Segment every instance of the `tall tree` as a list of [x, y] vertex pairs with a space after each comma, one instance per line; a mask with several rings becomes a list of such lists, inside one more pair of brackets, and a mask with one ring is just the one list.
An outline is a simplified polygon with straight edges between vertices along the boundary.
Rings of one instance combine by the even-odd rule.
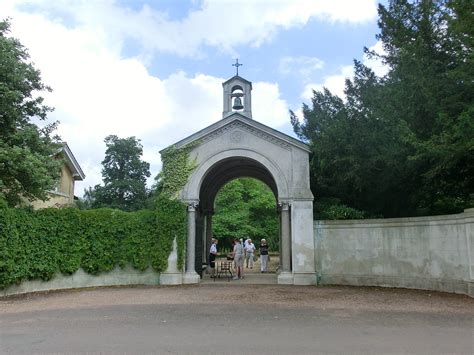
[[296, 134], [311, 144], [313, 150], [312, 165], [312, 184], [317, 199], [323, 197], [335, 197], [350, 206], [365, 210], [374, 215], [401, 216], [460, 212], [473, 203], [474, 181], [474, 97], [472, 56], [473, 2], [461, 0], [429, 0], [415, 1], [398, 0], [389, 2], [388, 6], [379, 5], [379, 20], [380, 34], [376, 37], [383, 42], [385, 53], [379, 54], [365, 50], [368, 55], [380, 58], [389, 68], [388, 74], [380, 79], [368, 68], [355, 61], [355, 78], [346, 82], [346, 102], [327, 91], [314, 93], [312, 109], [304, 105], [302, 122], [293, 113], [291, 118]]
[[[42, 83], [40, 73], [29, 61], [29, 54], [19, 41], [8, 36], [10, 25], [8, 20], [0, 21], [0, 199], [4, 198], [11, 207], [20, 204], [23, 198], [31, 200], [38, 199], [44, 200], [48, 199], [47, 190], [53, 190], [59, 177], [61, 162], [53, 157], [59, 148], [59, 137], [52, 135], [57, 123], [46, 124], [47, 114], [53, 110], [44, 104], [42, 96], [37, 96], [37, 92], [52, 90]], [[31, 121], [35, 119], [43, 121], [44, 125], [40, 127]]]
[[410, 140], [416, 152], [408, 156], [408, 170], [414, 178], [411, 183], [417, 188], [412, 197], [418, 214], [458, 212], [472, 203], [474, 190], [474, 93], [473, 68], [474, 2], [464, 0], [428, 0], [411, 2], [399, 0], [390, 2], [388, 7], [379, 6], [380, 19], [379, 24], [381, 31], [377, 38], [383, 42], [386, 54], [380, 56], [383, 61], [389, 65], [390, 70], [385, 88], [390, 109], [385, 114], [406, 122], [412, 133]]
[[93, 189], [85, 190], [85, 198], [92, 207], [106, 207], [115, 208], [127, 211], [134, 211], [143, 208], [147, 197], [146, 178], [150, 176], [149, 163], [142, 161], [143, 149], [139, 139], [134, 137], [120, 138], [114, 135], [110, 135], [105, 138], [106, 147], [105, 158], [102, 162], [103, 167], [102, 172], [104, 186], [96, 185]]

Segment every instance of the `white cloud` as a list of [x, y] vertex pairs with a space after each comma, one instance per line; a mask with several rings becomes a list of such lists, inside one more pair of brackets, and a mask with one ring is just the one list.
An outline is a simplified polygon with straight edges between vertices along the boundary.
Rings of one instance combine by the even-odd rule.
[[286, 101], [280, 98], [280, 93], [278, 84], [261, 82], [253, 83], [252, 108], [253, 119], [254, 119], [262, 123], [275, 128], [279, 127], [289, 122], [289, 109]]
[[312, 57], [303, 56], [297, 57], [287, 57], [280, 58], [279, 71], [284, 74], [296, 73], [305, 78], [310, 77], [314, 72], [323, 68], [325, 62], [318, 58]]
[[[304, 89], [301, 95], [301, 99], [309, 101], [313, 96], [313, 90], [321, 91], [325, 88], [329, 89], [334, 94], [342, 98], [345, 98], [344, 90], [346, 79], [352, 79], [354, 76], [354, 69], [352, 65], [345, 66], [341, 66], [336, 74], [323, 77], [323, 83], [312, 83], [305, 85]], [[362, 59], [362, 63], [373, 70], [377, 76], [381, 77], [387, 74], [389, 68], [377, 59], [370, 59], [364, 54]], [[379, 41], [368, 49], [380, 54], [384, 54], [383, 43]]]
[[98, 0], [84, 1], [80, 0], [62, 1], [38, 0], [5, 1], [13, 7], [18, 4], [26, 4], [47, 15], [49, 19], [57, 23], [68, 22], [78, 29], [89, 28], [94, 32], [106, 37], [109, 43], [114, 43], [116, 50], [120, 50], [124, 40], [128, 38], [138, 41], [146, 51], [166, 51], [184, 56], [201, 55], [203, 46], [212, 46], [229, 53], [234, 53], [236, 47], [240, 45], [258, 46], [271, 39], [280, 28], [285, 29], [304, 25], [312, 18], [317, 18], [323, 21], [353, 23], [360, 23], [372, 20], [376, 17], [376, 0], [282, 0], [269, 3], [263, 0], [249, 1], [232, 1], [210, 0], [204, 1], [199, 9], [191, 12], [184, 18], [176, 20], [170, 19], [166, 13], [157, 11], [145, 4], [138, 11], [120, 6], [118, 2], [113, 0], [102, 1]]
[[354, 74], [353, 66], [348, 65], [340, 67], [338, 73], [334, 74], [336, 75], [325, 76], [323, 84], [313, 83], [305, 85], [305, 87], [301, 96], [303, 100], [310, 100], [313, 96], [313, 90], [318, 91], [322, 91], [325, 87], [333, 94], [343, 98], [345, 97], [344, 91], [346, 79], [352, 78]]
[[[55, 89], [52, 93], [42, 93], [48, 104], [57, 109], [49, 115], [50, 121], [60, 120], [58, 133], [69, 145], [86, 175], [86, 181], [76, 184], [76, 194], [82, 195], [84, 188], [101, 183], [101, 165], [105, 152], [104, 137], [113, 134], [123, 137], [135, 136], [140, 139], [144, 149], [143, 159], [151, 164], [151, 181], [161, 167], [159, 150], [217, 121], [222, 118], [222, 78], [201, 74], [189, 76], [181, 70], [165, 78], [159, 78], [150, 74], [143, 63], [135, 58], [122, 58], [114, 43], [109, 42], [107, 35], [84, 28], [69, 28], [60, 22], [53, 22], [41, 15], [33, 15], [20, 12], [13, 12], [12, 33], [28, 48], [36, 67], [41, 70], [43, 81]], [[254, 117], [274, 127], [284, 123], [288, 118], [286, 101], [281, 100], [278, 85], [254, 82], [253, 105]]]
[[[364, 65], [365, 65], [372, 69], [377, 76], [381, 77], [387, 74], [388, 70], [389, 70], [388, 66], [384, 64], [381, 60], [374, 58], [369, 58], [365, 53], [362, 61]], [[379, 41], [374, 45], [368, 48], [370, 50], [382, 55], [386, 54], [385, 50], [383, 48], [383, 41]]]
[[[190, 75], [180, 70], [165, 78], [159, 78], [150, 74], [143, 59], [158, 51], [165, 51], [185, 56], [200, 55], [203, 46], [213, 46], [222, 51], [233, 52], [235, 47], [241, 45], [258, 46], [272, 38], [278, 30], [304, 25], [314, 16], [328, 21], [361, 22], [375, 18], [375, 4], [373, 0], [359, 1], [356, 7], [352, 1], [277, 1], [270, 5], [264, 1], [204, 1], [201, 8], [178, 20], [171, 20], [166, 13], [160, 13], [145, 5], [137, 11], [121, 7], [115, 0], [89, 1], [4, 0], [0, 4], [0, 13], [12, 17], [12, 33], [29, 51], [36, 67], [41, 70], [43, 81], [55, 90], [51, 93], [42, 93], [48, 104], [56, 109], [49, 117], [51, 121], [60, 120], [58, 133], [68, 143], [86, 175], [86, 181], [77, 184], [76, 193], [82, 195], [83, 188], [101, 183], [101, 164], [105, 151], [104, 137], [113, 133], [121, 137], [137, 136], [145, 147], [143, 159], [151, 164], [152, 179], [158, 172], [161, 166], [159, 150], [222, 118], [222, 78], [202, 74]], [[289, 116], [287, 102], [281, 98], [278, 83], [256, 82], [253, 86], [253, 118], [274, 128], [288, 125]], [[302, 57], [287, 57], [286, 70], [296, 70], [297, 64], [306, 64], [310, 71], [319, 70], [323, 63], [318, 58]], [[129, 39], [137, 41], [143, 46], [135, 58], [123, 58], [124, 42]], [[331, 85], [334, 80], [328, 77], [326, 81]]]

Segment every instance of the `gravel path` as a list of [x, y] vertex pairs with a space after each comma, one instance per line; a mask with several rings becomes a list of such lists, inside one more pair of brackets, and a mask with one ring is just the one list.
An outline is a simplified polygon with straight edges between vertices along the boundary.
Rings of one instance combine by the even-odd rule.
[[199, 285], [84, 289], [32, 294], [0, 299], [0, 354], [46, 353], [155, 354], [315, 354], [319, 353], [398, 354], [474, 354], [473, 333], [474, 299], [467, 296], [425, 291], [368, 287], [327, 287], [268, 285], [252, 285], [224, 281]]
[[237, 282], [229, 282], [221, 281], [214, 284], [171, 286], [152, 286], [93, 288], [47, 292], [9, 297], [0, 299], [0, 315], [2, 314], [40, 310], [65, 309], [74, 309], [88, 307], [98, 307], [110, 305], [171, 304], [212, 304], [245, 305], [249, 304], [276, 307], [308, 307], [322, 309], [374, 310], [441, 313], [446, 312], [474, 316], [474, 299], [467, 296], [437, 292], [403, 289], [372, 287], [352, 287], [336, 286], [318, 287], [275, 285], [244, 285]]

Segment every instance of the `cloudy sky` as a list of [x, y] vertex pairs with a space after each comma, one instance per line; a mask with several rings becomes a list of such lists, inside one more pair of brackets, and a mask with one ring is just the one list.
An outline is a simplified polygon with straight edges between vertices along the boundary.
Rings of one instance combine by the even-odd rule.
[[100, 0], [0, 0], [0, 18], [11, 18], [12, 34], [26, 46], [36, 67], [41, 70], [43, 81], [55, 90], [43, 95], [55, 111], [49, 115], [50, 121], [60, 120], [58, 133], [69, 145], [86, 175], [86, 181], [76, 184], [76, 194], [81, 196], [85, 187], [101, 183], [101, 164], [105, 150], [104, 138], [112, 133], [121, 137], [137, 136], [145, 149], [143, 159], [151, 164], [152, 179], [159, 172], [161, 165], [159, 150], [217, 121], [222, 118], [222, 82], [235, 75], [235, 57], [244, 64], [239, 70], [240, 75], [253, 83], [252, 108], [254, 119], [288, 134], [292, 134], [288, 110], [299, 111], [303, 102], [308, 103], [313, 89], [327, 88], [343, 96], [344, 78], [352, 76], [352, 59], [365, 61], [382, 74], [383, 70], [377, 63], [368, 63], [363, 56], [363, 46], [380, 48], [375, 37], [377, 33], [377, 1], [370, 0]]

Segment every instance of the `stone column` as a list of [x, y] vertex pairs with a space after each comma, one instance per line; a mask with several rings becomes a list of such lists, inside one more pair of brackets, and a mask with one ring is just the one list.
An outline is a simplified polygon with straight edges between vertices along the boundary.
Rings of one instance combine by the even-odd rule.
[[291, 270], [291, 241], [290, 218], [290, 204], [287, 202], [282, 202], [281, 207], [281, 268], [282, 270], [278, 277], [278, 284], [293, 284], [293, 276]]
[[196, 227], [196, 222], [195, 224], [197, 202], [193, 202], [188, 204], [187, 213], [187, 221], [188, 227], [187, 231], [186, 266], [186, 272], [183, 278], [183, 283], [198, 283], [200, 279], [199, 275], [195, 272], [195, 249]]
[[211, 244], [211, 240], [213, 236], [212, 233], [212, 213], [208, 212], [210, 213], [206, 214], [206, 230], [205, 241], [206, 239], [205, 246], [205, 253], [207, 262], [209, 262], [208, 257], [209, 259], [209, 252]]
[[317, 278], [315, 264], [315, 251], [314, 228], [312, 201], [308, 199], [304, 200], [299, 200], [293, 199], [291, 207], [291, 223], [292, 263], [293, 285], [313, 285], [317, 284]]

